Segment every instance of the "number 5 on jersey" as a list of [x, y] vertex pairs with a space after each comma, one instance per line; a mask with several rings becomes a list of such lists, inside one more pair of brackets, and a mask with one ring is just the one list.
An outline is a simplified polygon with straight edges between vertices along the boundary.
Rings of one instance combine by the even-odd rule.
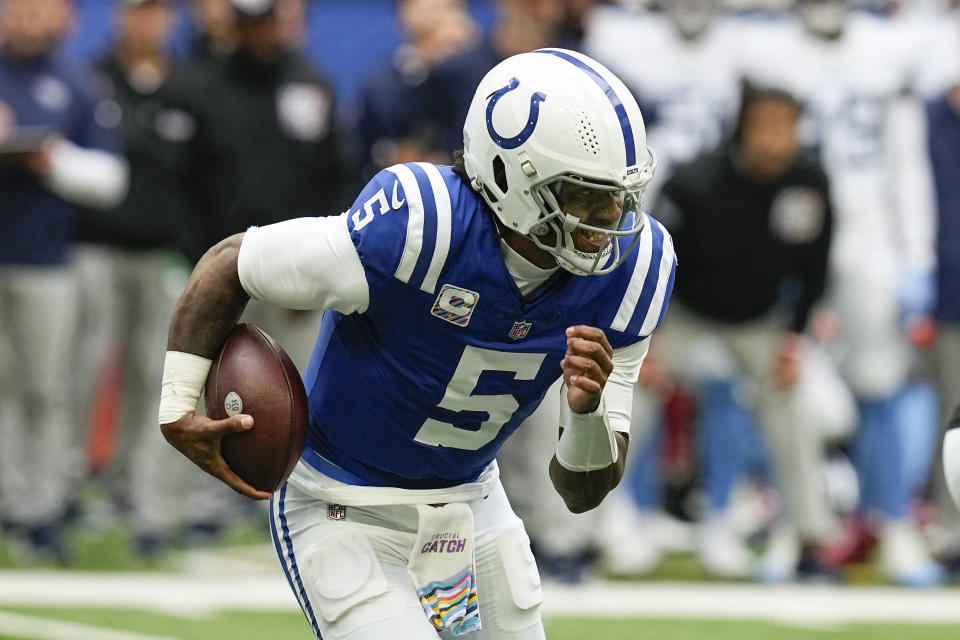
[[467, 346], [442, 398], [437, 407], [452, 411], [486, 412], [490, 416], [476, 431], [459, 428], [453, 424], [427, 418], [414, 439], [423, 444], [468, 450], [476, 450], [493, 441], [520, 406], [511, 394], [490, 395], [473, 394], [478, 381], [483, 371], [496, 371], [513, 372], [516, 380], [533, 380], [537, 375], [547, 354], [502, 352]]

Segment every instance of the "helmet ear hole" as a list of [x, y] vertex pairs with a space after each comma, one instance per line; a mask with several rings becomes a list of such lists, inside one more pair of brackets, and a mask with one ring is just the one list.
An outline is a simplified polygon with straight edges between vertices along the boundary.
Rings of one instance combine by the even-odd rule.
[[492, 165], [495, 182], [502, 193], [506, 195], [508, 187], [505, 165], [500, 155], [497, 155], [493, 160]]

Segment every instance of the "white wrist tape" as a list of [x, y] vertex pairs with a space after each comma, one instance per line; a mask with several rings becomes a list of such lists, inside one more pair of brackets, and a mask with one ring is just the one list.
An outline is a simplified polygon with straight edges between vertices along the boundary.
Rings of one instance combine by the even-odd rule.
[[618, 460], [618, 448], [616, 439], [606, 414], [604, 402], [602, 398], [597, 409], [589, 414], [578, 414], [570, 411], [564, 394], [561, 412], [561, 425], [564, 429], [558, 442], [556, 454], [557, 460], [564, 468], [576, 472], [583, 472], [604, 469]]
[[954, 427], [946, 432], [943, 443], [943, 462], [945, 479], [949, 493], [955, 505], [960, 509], [960, 427]]
[[167, 351], [165, 356], [159, 412], [159, 425], [175, 422], [187, 413], [196, 411], [212, 363], [210, 359], [188, 353], [175, 351]]

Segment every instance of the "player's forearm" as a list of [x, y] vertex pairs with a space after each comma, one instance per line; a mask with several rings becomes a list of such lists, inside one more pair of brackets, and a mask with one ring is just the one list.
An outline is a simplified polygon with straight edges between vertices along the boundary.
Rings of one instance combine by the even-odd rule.
[[582, 513], [596, 508], [610, 491], [618, 485], [623, 476], [629, 437], [621, 433], [615, 433], [618, 449], [618, 455], [616, 461], [604, 468], [591, 471], [579, 472], [566, 469], [554, 456], [550, 463], [549, 472], [554, 488], [564, 501], [568, 509], [574, 513]]
[[179, 351], [212, 358], [232, 327], [236, 324], [249, 298], [241, 285], [237, 269], [237, 258], [243, 234], [237, 234], [222, 241], [207, 251], [196, 266], [172, 316], [168, 337], [168, 351]]

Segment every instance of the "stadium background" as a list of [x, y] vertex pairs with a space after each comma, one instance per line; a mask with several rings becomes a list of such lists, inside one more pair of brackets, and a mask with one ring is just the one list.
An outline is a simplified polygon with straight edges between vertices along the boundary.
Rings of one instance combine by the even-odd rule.
[[[305, 637], [306, 629], [260, 530], [240, 529], [219, 548], [188, 549], [165, 558], [159, 563], [144, 562], [124, 551], [124, 533], [114, 530], [95, 532], [80, 541], [80, 554], [69, 570], [23, 566], [12, 549], [0, 546], [0, 639], [136, 640]], [[577, 587], [547, 586], [548, 637], [562, 640], [580, 638], [785, 638], [951, 638], [960, 633], [960, 592], [950, 588], [918, 592], [878, 586], [869, 566], [856, 573], [854, 587], [795, 586], [767, 587], [706, 581], [687, 556], [674, 556], [643, 582], [593, 582]], [[309, 0], [305, 51], [333, 83], [342, 113], [348, 118], [361, 88], [400, 43], [392, 0]], [[68, 58], [93, 61], [109, 47], [112, 31], [113, 0], [76, 0], [79, 21], [64, 50]], [[192, 35], [183, 0], [177, 2], [182, 15], [173, 42], [174, 51], [184, 51]], [[470, 11], [483, 29], [490, 28], [495, 14], [485, 0], [470, 0]]]
[[[348, 109], [371, 75], [381, 67], [403, 39], [397, 25], [394, 0], [308, 0], [307, 5], [305, 51], [331, 81], [344, 109]], [[113, 27], [114, 0], [76, 0], [78, 22], [74, 32], [64, 46], [64, 55], [77, 60], [92, 60], [102, 55], [110, 45]], [[175, 53], [184, 53], [193, 33], [184, 0], [175, 0], [180, 16], [172, 44]], [[489, 29], [495, 17], [494, 11], [487, 0], [470, 0], [469, 7], [472, 15], [482, 29]]]

